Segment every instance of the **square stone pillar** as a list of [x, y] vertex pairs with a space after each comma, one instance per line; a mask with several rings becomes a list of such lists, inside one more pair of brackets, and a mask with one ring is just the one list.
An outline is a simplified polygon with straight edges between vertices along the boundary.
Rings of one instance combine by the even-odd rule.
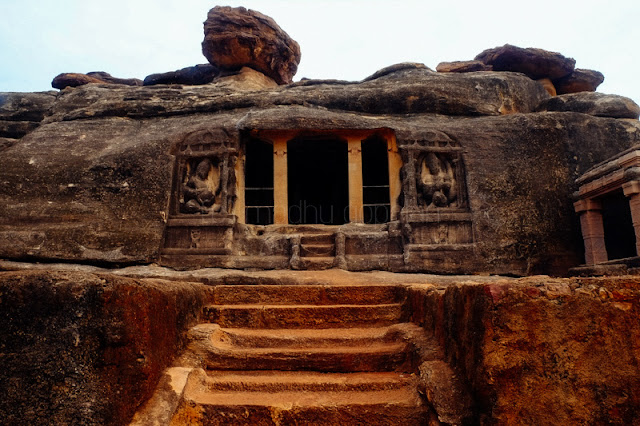
[[625, 196], [629, 197], [629, 202], [633, 226], [634, 228], [636, 244], [636, 251], [637, 255], [640, 255], [640, 181], [630, 181], [622, 185]]
[[607, 261], [608, 257], [605, 244], [603, 223], [601, 211], [602, 207], [600, 202], [592, 199], [585, 199], [574, 203], [575, 211], [580, 215], [581, 227], [585, 248], [585, 264], [590, 265]]
[[288, 176], [287, 153], [287, 138], [282, 137], [280, 138], [274, 138], [273, 142], [274, 166], [274, 224], [284, 225], [288, 224]]
[[348, 138], [348, 156], [349, 212], [349, 220], [353, 223], [364, 223], [363, 198], [363, 187], [362, 164], [362, 146], [360, 138]]
[[400, 206], [398, 202], [401, 194], [402, 186], [400, 175], [400, 173], [402, 166], [402, 159], [399, 153], [398, 154], [397, 141], [395, 135], [391, 135], [387, 141], [388, 147], [388, 160], [390, 204], [390, 221], [397, 220], [400, 210]]
[[245, 198], [245, 174], [244, 172], [245, 168], [246, 154], [241, 154], [236, 162], [234, 171], [236, 178], [236, 200], [233, 209], [233, 214], [237, 216], [238, 223], [246, 223]]

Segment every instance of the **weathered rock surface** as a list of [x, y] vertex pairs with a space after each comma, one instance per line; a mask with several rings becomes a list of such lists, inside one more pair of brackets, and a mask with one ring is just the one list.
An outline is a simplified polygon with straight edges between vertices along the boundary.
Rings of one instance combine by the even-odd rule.
[[142, 81], [138, 79], [125, 79], [113, 77], [108, 73], [104, 72], [90, 72], [86, 74], [78, 73], [62, 73], [55, 77], [51, 83], [53, 88], [59, 89], [63, 89], [67, 87], [77, 87], [83, 85], [92, 83], [105, 84], [115, 84], [131, 86], [142, 86]]
[[640, 421], [640, 355], [637, 349], [640, 342], [640, 324], [637, 320], [640, 310], [640, 283], [637, 277], [557, 280], [545, 276], [490, 284], [472, 285], [461, 284], [443, 289], [416, 290], [412, 297], [415, 322], [434, 332], [445, 351], [449, 365], [457, 369], [475, 399], [476, 421], [480, 424], [636, 424]]
[[0, 93], [0, 120], [5, 121], [21, 121], [40, 122], [51, 108], [56, 100], [57, 92], [53, 91], [47, 92], [36, 92], [32, 93], [10, 92]]
[[297, 85], [252, 93], [233, 93], [230, 89], [211, 84], [196, 88], [145, 87], [141, 88], [85, 86], [61, 94], [48, 121], [64, 121], [87, 118], [114, 117], [146, 118], [263, 108], [273, 105], [302, 105], [315, 106], [342, 111], [350, 111], [371, 114], [403, 114], [430, 113], [474, 116], [532, 112], [545, 99], [550, 97], [539, 84], [524, 76], [508, 73], [438, 73], [414, 67], [404, 67], [400, 70], [386, 72], [372, 80], [357, 84], [339, 84]]
[[0, 93], [0, 137], [13, 139], [20, 138], [28, 133], [38, 127], [40, 123], [53, 105], [56, 99], [56, 92], [52, 91], [50, 92], [22, 93], [12, 92]]
[[568, 94], [562, 95], [543, 101], [539, 108], [540, 111], [550, 111], [577, 112], [590, 115], [604, 117], [639, 119], [640, 113], [640, 107], [632, 100], [622, 96], [605, 94], [593, 92], [579, 92], [581, 93]]
[[8, 148], [17, 142], [20, 139], [16, 139], [10, 138], [0, 137], [0, 151], [1, 151]]
[[207, 19], [204, 24], [205, 37], [202, 46], [203, 53], [210, 63], [221, 69], [230, 70], [237, 70], [244, 66], [253, 68], [272, 78], [279, 84], [287, 84], [292, 82], [292, 78], [295, 74], [300, 60], [300, 47], [289, 35], [280, 28], [274, 20], [258, 12], [241, 7], [235, 8], [217, 6], [209, 11]]
[[170, 72], [152, 74], [144, 78], [143, 86], [163, 84], [194, 85], [201, 85], [210, 83], [220, 72], [218, 68], [210, 64], [201, 64]]
[[485, 50], [476, 56], [475, 59], [493, 67], [493, 71], [504, 71], [521, 72], [534, 79], [548, 78], [552, 80], [559, 79], [572, 73], [575, 66], [575, 60], [571, 58], [567, 58], [558, 53], [536, 48], [522, 48], [507, 44], [503, 46]]
[[493, 66], [485, 64], [484, 62], [476, 60], [470, 61], [464, 61], [442, 62], [436, 66], [436, 72], [456, 72], [460, 73], [482, 71], [493, 71]]
[[597, 87], [604, 81], [604, 75], [598, 71], [585, 69], [575, 69], [571, 74], [567, 76], [555, 81], [554, 84], [557, 90], [558, 94], [567, 94], [587, 91], [592, 92], [596, 91]]
[[138, 280], [122, 277], [75, 272], [0, 272], [0, 360], [2, 367], [0, 374], [0, 424], [56, 424], [119, 425], [128, 423], [139, 404], [149, 398], [161, 373], [171, 362], [184, 343], [184, 331], [193, 324], [205, 300], [205, 286], [157, 280]]

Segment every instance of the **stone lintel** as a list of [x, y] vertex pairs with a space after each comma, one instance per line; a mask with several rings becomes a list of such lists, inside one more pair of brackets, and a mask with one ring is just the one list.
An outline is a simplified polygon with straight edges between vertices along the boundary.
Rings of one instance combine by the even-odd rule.
[[575, 202], [574, 205], [575, 211], [578, 213], [597, 210], [597, 211], [602, 210], [602, 205], [600, 201], [593, 199], [585, 199]]
[[386, 139], [389, 140], [394, 133], [392, 129], [386, 128], [364, 129], [350, 129], [329, 128], [325, 129], [255, 129], [251, 131], [251, 136], [261, 139], [272, 141], [281, 139], [290, 140], [301, 137], [307, 137], [330, 136], [345, 139], [354, 139], [363, 140], [377, 134]]

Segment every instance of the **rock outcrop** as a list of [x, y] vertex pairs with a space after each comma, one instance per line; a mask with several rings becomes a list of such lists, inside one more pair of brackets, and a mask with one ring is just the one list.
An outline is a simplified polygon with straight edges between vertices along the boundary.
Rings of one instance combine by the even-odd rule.
[[202, 46], [203, 53], [210, 63], [222, 70], [237, 70], [245, 66], [253, 68], [263, 73], [273, 79], [279, 84], [287, 84], [292, 82], [292, 78], [295, 74], [300, 60], [300, 46], [270, 18], [258, 12], [240, 7], [236, 8], [217, 6], [209, 11], [208, 17], [204, 24], [205, 37]]
[[562, 95], [548, 99], [542, 102], [538, 110], [542, 111], [577, 112], [594, 116], [604, 117], [621, 118], [638, 119], [640, 112], [640, 106], [630, 99], [622, 96], [605, 94], [592, 92], [580, 92], [570, 94]]
[[142, 86], [142, 80], [132, 78], [126, 79], [114, 77], [108, 73], [99, 71], [101, 72], [90, 72], [86, 74], [78, 73], [62, 73], [55, 77], [51, 83], [53, 88], [59, 89], [63, 89], [67, 87], [77, 87], [83, 85], [92, 83], [103, 84], [114, 84], [130, 86]]
[[56, 92], [50, 91], [51, 92], [28, 93], [0, 93], [0, 138], [19, 139], [39, 126], [44, 117], [53, 105], [56, 99]]
[[522, 48], [507, 44], [503, 46], [485, 50], [476, 56], [475, 60], [480, 61], [487, 65], [491, 65], [494, 71], [502, 71], [521, 72], [533, 79], [538, 79], [547, 78], [554, 80], [565, 77], [573, 72], [575, 65], [575, 60], [571, 58], [567, 58], [558, 53], [536, 48]]
[[220, 72], [218, 68], [210, 64], [201, 64], [170, 72], [152, 74], [146, 77], [143, 82], [144, 86], [163, 84], [194, 85], [201, 85], [210, 83], [218, 76]]
[[640, 355], [636, 349], [640, 338], [640, 325], [637, 318], [640, 313], [639, 281], [637, 277], [574, 279], [552, 279], [548, 277], [528, 278], [476, 285], [467, 283], [440, 289], [416, 289], [410, 297], [414, 299], [414, 316], [418, 324], [435, 333], [437, 340], [446, 350], [448, 364], [454, 368], [475, 398], [476, 422], [480, 424], [634, 424], [640, 423]]

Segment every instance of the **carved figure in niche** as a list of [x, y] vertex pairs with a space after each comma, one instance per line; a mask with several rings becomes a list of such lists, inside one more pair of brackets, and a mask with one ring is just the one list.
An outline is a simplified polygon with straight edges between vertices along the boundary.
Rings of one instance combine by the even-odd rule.
[[423, 157], [420, 165], [421, 169], [418, 181], [418, 190], [424, 203], [428, 208], [445, 207], [452, 207], [458, 198], [455, 171], [455, 167], [451, 159], [444, 155], [430, 152]]
[[220, 191], [219, 182], [219, 176], [216, 176], [213, 183], [209, 177], [211, 170], [215, 170], [212, 163], [209, 159], [203, 159], [197, 165], [182, 188], [183, 198], [181, 211], [185, 213], [197, 213], [206, 214], [212, 211], [215, 212], [220, 212], [220, 204], [215, 202]]
[[197, 229], [191, 229], [190, 232], [191, 248], [200, 248], [201, 236], [201, 231]]

